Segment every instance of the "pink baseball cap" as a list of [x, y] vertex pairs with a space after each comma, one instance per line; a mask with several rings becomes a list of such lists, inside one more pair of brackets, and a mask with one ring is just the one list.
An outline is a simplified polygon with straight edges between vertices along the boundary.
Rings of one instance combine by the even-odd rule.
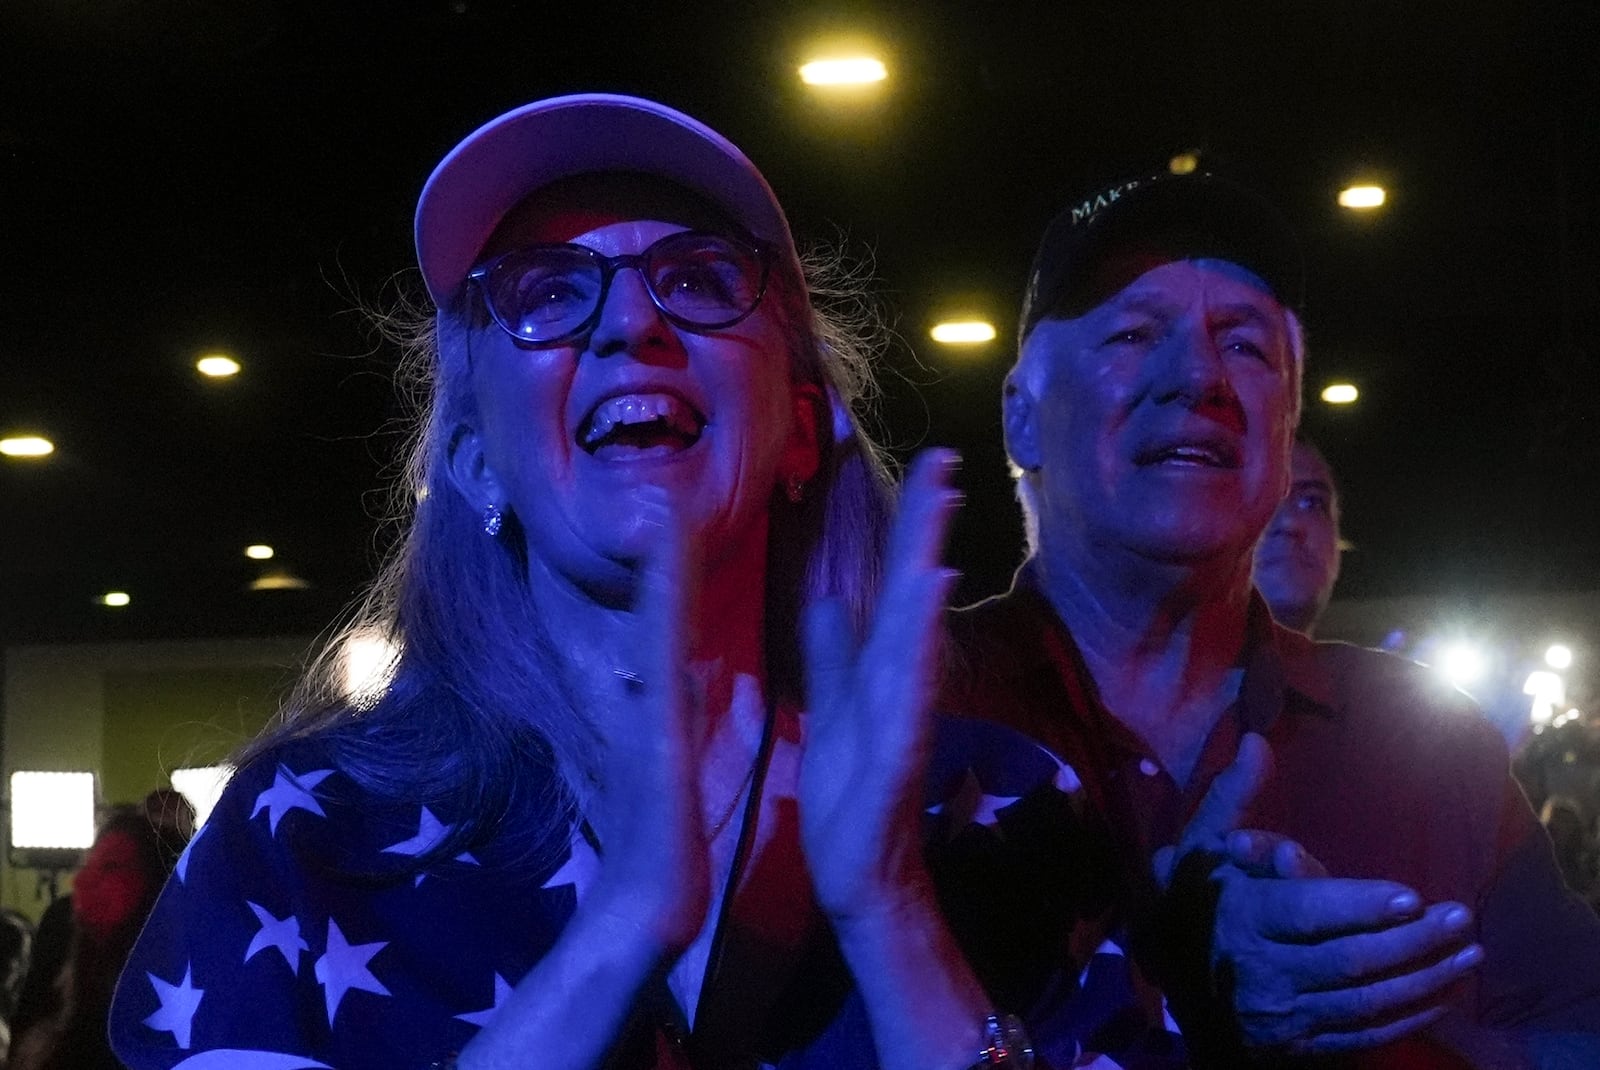
[[532, 192], [564, 178], [596, 172], [638, 172], [662, 177], [706, 198], [755, 237], [771, 245], [785, 268], [802, 278], [788, 222], [769, 185], [754, 164], [730, 141], [695, 119], [653, 101], [620, 95], [582, 94], [545, 99], [514, 109], [483, 125], [459, 143], [435, 168], [420, 196], [414, 221], [418, 261], [430, 296], [441, 308], [454, 299], [480, 252], [505, 214]]

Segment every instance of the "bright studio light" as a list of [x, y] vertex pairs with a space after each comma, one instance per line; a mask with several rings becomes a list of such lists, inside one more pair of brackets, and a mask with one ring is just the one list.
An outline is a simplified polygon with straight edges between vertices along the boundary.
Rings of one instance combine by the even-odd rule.
[[1452, 686], [1464, 688], [1483, 677], [1486, 667], [1484, 657], [1479, 648], [1470, 643], [1456, 642], [1444, 648], [1438, 660], [1437, 669]]
[[0, 438], [0, 455], [18, 458], [35, 458], [47, 456], [54, 452], [54, 444], [49, 440], [40, 436], [25, 435]]
[[1552, 671], [1544, 670], [1537, 670], [1529, 674], [1523, 688], [1523, 693], [1536, 699], [1552, 704], [1559, 704], [1565, 701], [1564, 681], [1560, 675]]
[[195, 809], [194, 826], [197, 830], [211, 813], [234, 770], [231, 765], [223, 764], [215, 766], [173, 769], [170, 777], [172, 785]]
[[223, 354], [211, 354], [203, 357], [197, 362], [196, 367], [201, 374], [213, 378], [225, 378], [238, 374], [241, 369], [240, 363], [232, 358]]
[[96, 600], [102, 605], [113, 608], [122, 608], [128, 606], [131, 602], [131, 597], [127, 592], [119, 591], [107, 591]]
[[884, 81], [887, 77], [887, 71], [883, 62], [875, 58], [863, 56], [821, 58], [810, 61], [800, 67], [800, 73], [803, 83], [814, 86], [859, 86]]
[[996, 328], [990, 323], [978, 320], [940, 322], [930, 330], [930, 335], [934, 341], [944, 344], [957, 345], [968, 345], [985, 343], [994, 340], [997, 336]]
[[1537, 670], [1529, 674], [1523, 688], [1523, 693], [1531, 697], [1530, 720], [1535, 724], [1550, 724], [1555, 728], [1566, 722], [1555, 714], [1555, 708], [1565, 703], [1564, 681], [1555, 671]]
[[95, 832], [95, 777], [91, 772], [53, 772], [19, 771], [12, 774], [10, 782], [11, 814], [11, 847], [26, 849], [86, 849], [92, 845]]
[[344, 642], [341, 653], [345, 689], [358, 707], [368, 707], [383, 694], [393, 677], [400, 652], [399, 646], [385, 634], [372, 628], [351, 634]]
[[1355, 402], [1359, 396], [1359, 390], [1355, 385], [1348, 383], [1331, 383], [1323, 389], [1320, 396], [1324, 402], [1336, 405], [1346, 405]]
[[274, 556], [275, 552], [272, 546], [264, 544], [254, 544], [246, 547], [245, 554], [249, 559], [256, 560], [271, 560]]
[[1343, 189], [1338, 196], [1338, 202], [1342, 207], [1359, 210], [1368, 210], [1380, 207], [1385, 203], [1386, 193], [1382, 187], [1374, 185], [1355, 185]]
[[1571, 666], [1573, 659], [1572, 649], [1563, 644], [1553, 644], [1546, 651], [1544, 655], [1545, 664], [1554, 669], [1565, 670]]

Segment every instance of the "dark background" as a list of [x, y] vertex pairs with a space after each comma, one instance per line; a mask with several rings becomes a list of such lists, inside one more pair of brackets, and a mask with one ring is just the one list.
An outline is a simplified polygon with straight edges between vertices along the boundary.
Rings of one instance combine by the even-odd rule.
[[[1014, 314], [1035, 238], [1057, 208], [1115, 180], [1157, 170], [1181, 150], [1268, 193], [1297, 224], [1309, 256], [1307, 425], [1343, 480], [1348, 537], [1342, 597], [1590, 590], [1600, 586], [1599, 379], [1592, 331], [1600, 305], [1600, 15], [1591, 2], [928, 2], [892, 4], [517, 3], [477, 0], [345, 4], [294, 0], [6, 0], [0, 29], [0, 434], [36, 430], [58, 446], [42, 463], [0, 459], [0, 642], [300, 633], [320, 630], [368, 579], [382, 547], [383, 485], [400, 441], [391, 360], [358, 309], [414, 287], [409, 231], [416, 193], [439, 156], [483, 120], [537, 97], [576, 90], [640, 93], [682, 108], [732, 137], [765, 169], [801, 238], [840, 240], [851, 255], [874, 258], [885, 310], [903, 340], [886, 356], [881, 425], [899, 455], [933, 442], [963, 450], [969, 499], [950, 548], [968, 599], [1002, 589], [1019, 557], [1020, 529], [999, 445], [998, 386], [1015, 350]], [[795, 75], [823, 36], [844, 33], [876, 43], [892, 74], [863, 104], [831, 103]], [[925, 337], [936, 316], [959, 307], [987, 313], [1002, 337], [979, 350], [945, 350]], [[241, 555], [250, 542], [270, 542], [309, 590], [246, 592], [261, 567]], [[1390, 205], [1368, 216], [1337, 208], [1336, 190], [1358, 177], [1386, 185]], [[202, 380], [192, 366], [208, 350], [231, 352], [245, 367], [233, 381]], [[1363, 399], [1348, 410], [1323, 406], [1315, 392], [1333, 377], [1356, 381]], [[93, 602], [106, 589], [128, 590], [133, 605], [114, 611]]]

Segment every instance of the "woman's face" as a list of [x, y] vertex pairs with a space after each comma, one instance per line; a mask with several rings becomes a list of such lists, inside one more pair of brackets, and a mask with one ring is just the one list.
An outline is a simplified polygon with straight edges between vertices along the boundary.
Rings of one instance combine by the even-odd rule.
[[[765, 548], [767, 513], [774, 491], [789, 477], [808, 479], [817, 469], [816, 414], [821, 395], [815, 387], [793, 386], [778, 295], [769, 291], [751, 315], [725, 330], [696, 330], [675, 325], [654, 305], [638, 270], [617, 270], [593, 328], [558, 345], [534, 346], [515, 340], [491, 321], [468, 329], [475, 421], [458, 439], [452, 466], [458, 484], [477, 511], [491, 503], [514, 512], [524, 528], [530, 560], [588, 589], [625, 585], [629, 565], [649, 548], [656, 512], [642, 507], [637, 493], [662, 494], [711, 565], [721, 557]], [[487, 246], [482, 260], [533, 243], [571, 242], [610, 256], [639, 253], [666, 235], [691, 229], [729, 231], [707, 206], [665, 184], [628, 176], [590, 176], [535, 195], [509, 214]]]
[[136, 914], [155, 891], [152, 879], [146, 868], [138, 842], [130, 834], [119, 831], [109, 831], [98, 837], [73, 882], [73, 909], [79, 924], [97, 939], [103, 939], [119, 928], [136, 920]]

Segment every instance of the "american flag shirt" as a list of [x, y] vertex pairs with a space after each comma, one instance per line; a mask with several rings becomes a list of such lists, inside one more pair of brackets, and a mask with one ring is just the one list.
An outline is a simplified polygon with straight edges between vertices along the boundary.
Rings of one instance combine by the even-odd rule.
[[[238, 772], [179, 863], [123, 973], [110, 1020], [116, 1054], [133, 1070], [424, 1070], [463, 1048], [504, 1002], [515, 984], [552, 948], [599, 867], [599, 857], [582, 832], [573, 832], [542, 867], [504, 865], [493, 840], [409, 874], [415, 860], [449, 832], [451, 817], [419, 806], [378, 804], [337, 768], [326, 745], [313, 738], [289, 744]], [[929, 772], [925, 833], [943, 908], [998, 1005], [1022, 1014], [1033, 1030], [1043, 1067], [1148, 1070], [1181, 1065], [1181, 1042], [1125, 1013], [1130, 994], [1117, 935], [1082, 917], [1103, 907], [1092, 838], [1080, 830], [1079, 784], [1072, 770], [1030, 740], [1001, 726], [941, 719]], [[831, 946], [805, 960], [824, 964], [786, 990], [793, 1021], [815, 1024], [789, 1036], [781, 1053], [731, 1062], [695, 1060], [682, 1041], [657, 1042], [671, 1023], [645, 1013], [644, 1037], [621, 1042], [608, 1067], [780, 1068], [784, 1070], [877, 1070], [869, 1022]]]

